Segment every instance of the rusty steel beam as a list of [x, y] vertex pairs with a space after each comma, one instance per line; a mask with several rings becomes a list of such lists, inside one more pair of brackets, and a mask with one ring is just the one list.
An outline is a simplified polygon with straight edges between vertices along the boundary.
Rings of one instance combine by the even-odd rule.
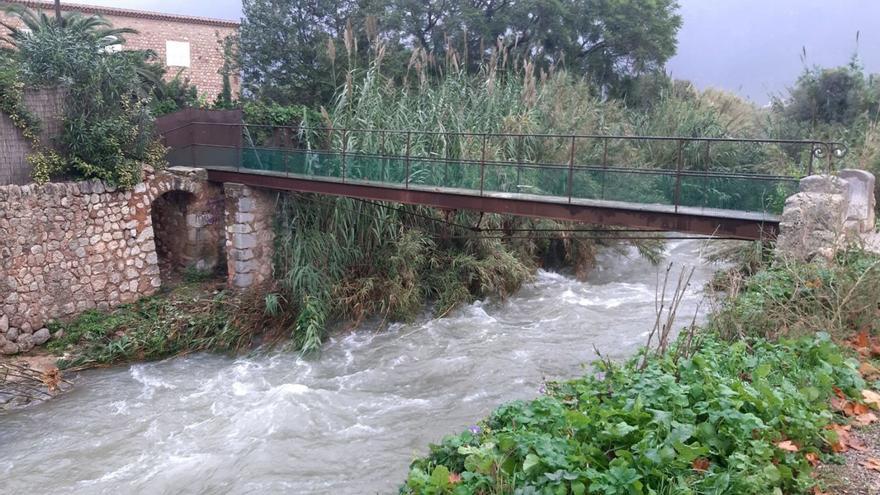
[[449, 192], [399, 188], [368, 184], [346, 183], [238, 172], [231, 170], [208, 169], [208, 179], [217, 182], [230, 182], [278, 190], [331, 195], [426, 206], [447, 210], [469, 209], [475, 211], [580, 222], [588, 224], [650, 229], [751, 240], [774, 238], [778, 230], [778, 221], [772, 221], [699, 214], [656, 211], [639, 207], [628, 208], [610, 205], [544, 202], [530, 199], [469, 195]]

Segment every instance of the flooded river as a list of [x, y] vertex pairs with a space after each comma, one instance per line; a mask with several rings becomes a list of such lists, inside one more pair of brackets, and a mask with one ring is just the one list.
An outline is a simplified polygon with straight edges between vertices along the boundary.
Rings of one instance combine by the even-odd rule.
[[544, 380], [578, 376], [595, 356], [594, 345], [606, 356], [621, 360], [642, 345], [654, 320], [654, 301], [657, 272], [672, 260], [675, 274], [684, 266], [697, 266], [693, 283], [679, 314], [681, 325], [689, 323], [702, 296], [702, 288], [716, 268], [703, 260], [700, 241], [669, 242], [666, 260], [656, 268], [633, 252], [604, 252], [586, 284], [562, 274], [540, 271], [533, 282], [505, 302], [485, 301], [462, 308], [447, 318], [391, 327], [379, 332], [367, 327], [331, 339], [319, 359], [303, 360], [292, 352], [234, 358], [203, 354], [160, 362], [84, 372], [77, 379], [77, 388], [61, 398], [34, 407], [0, 415], [0, 493], [223, 494], [355, 494], [394, 493], [405, 478], [409, 462], [446, 434], [466, 429], [503, 402], [537, 396]]

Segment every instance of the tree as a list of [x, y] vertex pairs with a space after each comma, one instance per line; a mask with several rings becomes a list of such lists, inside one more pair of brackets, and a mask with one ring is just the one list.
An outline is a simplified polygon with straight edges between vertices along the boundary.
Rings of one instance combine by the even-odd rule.
[[839, 125], [852, 126], [856, 120], [865, 115], [876, 118], [878, 110], [878, 97], [880, 97], [880, 88], [875, 77], [866, 75], [857, 58], [853, 58], [847, 66], [825, 69], [815, 67], [805, 69], [793, 88], [789, 90], [789, 96], [785, 101], [777, 100], [776, 105], [788, 118], [815, 127], [819, 125]]
[[355, 2], [347, 0], [243, 0], [244, 18], [241, 27], [241, 57], [245, 91], [253, 96], [263, 97], [283, 104], [295, 102], [302, 103], [313, 103], [325, 101], [335, 90], [332, 77], [333, 53], [328, 48], [328, 40], [341, 39], [347, 20], [356, 13]]
[[[658, 69], [675, 53], [676, 35], [681, 23], [674, 0], [308, 0], [245, 0], [242, 30], [242, 57], [246, 88], [254, 95], [266, 96], [282, 103], [326, 101], [335, 86], [336, 43], [343, 39], [346, 25], [350, 23], [354, 30], [344, 45], [349, 65], [361, 63], [363, 54], [377, 46], [376, 40], [383, 46], [385, 75], [401, 78], [407, 69], [406, 61], [415, 49], [426, 49], [429, 63], [444, 60], [452, 62], [453, 66], [475, 72], [494, 54], [503, 58], [507, 66], [530, 61], [540, 68], [562, 66], [575, 73], [585, 75], [603, 87], [610, 88], [633, 76]], [[354, 44], [361, 48], [358, 53], [351, 53]]]
[[412, 45], [421, 46], [441, 57], [453, 49], [470, 70], [474, 70], [499, 47], [513, 63], [527, 59], [541, 66], [564, 66], [576, 73], [583, 74], [604, 86], [616, 84], [626, 77], [658, 69], [675, 53], [677, 32], [681, 25], [675, 0], [414, 0], [390, 0], [390, 7], [386, 6], [386, 0], [375, 0], [366, 6], [370, 13], [385, 19], [384, 32], [395, 40], [411, 40]]

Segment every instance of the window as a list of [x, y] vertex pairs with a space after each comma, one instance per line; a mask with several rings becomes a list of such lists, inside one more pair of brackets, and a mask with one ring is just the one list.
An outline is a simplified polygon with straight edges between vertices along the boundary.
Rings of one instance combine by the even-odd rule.
[[166, 41], [166, 65], [170, 67], [190, 67], [190, 46], [189, 42], [174, 41]]

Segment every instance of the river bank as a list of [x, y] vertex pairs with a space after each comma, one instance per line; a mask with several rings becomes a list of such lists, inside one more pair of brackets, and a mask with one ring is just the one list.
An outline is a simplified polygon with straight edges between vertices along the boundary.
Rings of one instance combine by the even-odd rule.
[[[880, 453], [872, 435], [880, 406], [880, 340], [877, 335], [880, 312], [880, 257], [860, 251], [841, 252], [833, 259], [798, 263], [776, 258], [746, 278], [732, 277], [729, 298], [702, 325], [665, 344], [664, 338], [624, 364], [601, 360], [582, 378], [549, 384], [538, 399], [506, 403], [469, 429], [430, 447], [430, 454], [413, 462], [401, 494], [529, 493], [639, 493], [824, 494], [827, 486], [835, 493], [876, 494], [876, 472], [880, 470]], [[843, 464], [838, 469], [824, 464]]]
[[[483, 301], [460, 308], [441, 320], [432, 319], [429, 310], [414, 323], [395, 325], [383, 331], [368, 323], [349, 333], [334, 334], [318, 359], [303, 359], [294, 352], [247, 355], [235, 358], [212, 354], [198, 354], [162, 361], [86, 371], [79, 376], [75, 390], [55, 401], [5, 415], [0, 440], [12, 455], [0, 462], [0, 473], [22, 473], [11, 478], [15, 491], [37, 483], [59, 493], [108, 491], [123, 485], [133, 493], [151, 493], [185, 485], [198, 492], [222, 486], [229, 492], [384, 493], [395, 491], [410, 460], [445, 433], [465, 428], [503, 402], [535, 396], [546, 381], [581, 375], [583, 364], [596, 358], [592, 344], [613, 359], [626, 359], [643, 343], [653, 317], [657, 268], [632, 248], [602, 251], [586, 282], [553, 272], [539, 272], [535, 280], [505, 301]], [[669, 242], [665, 258], [679, 266], [698, 264], [693, 283], [682, 306], [680, 325], [689, 324], [703, 297], [702, 288], [717, 269], [702, 256], [703, 244], [693, 242]], [[86, 423], [103, 434], [86, 439], [81, 432]], [[69, 470], [71, 455], [92, 460]]]

